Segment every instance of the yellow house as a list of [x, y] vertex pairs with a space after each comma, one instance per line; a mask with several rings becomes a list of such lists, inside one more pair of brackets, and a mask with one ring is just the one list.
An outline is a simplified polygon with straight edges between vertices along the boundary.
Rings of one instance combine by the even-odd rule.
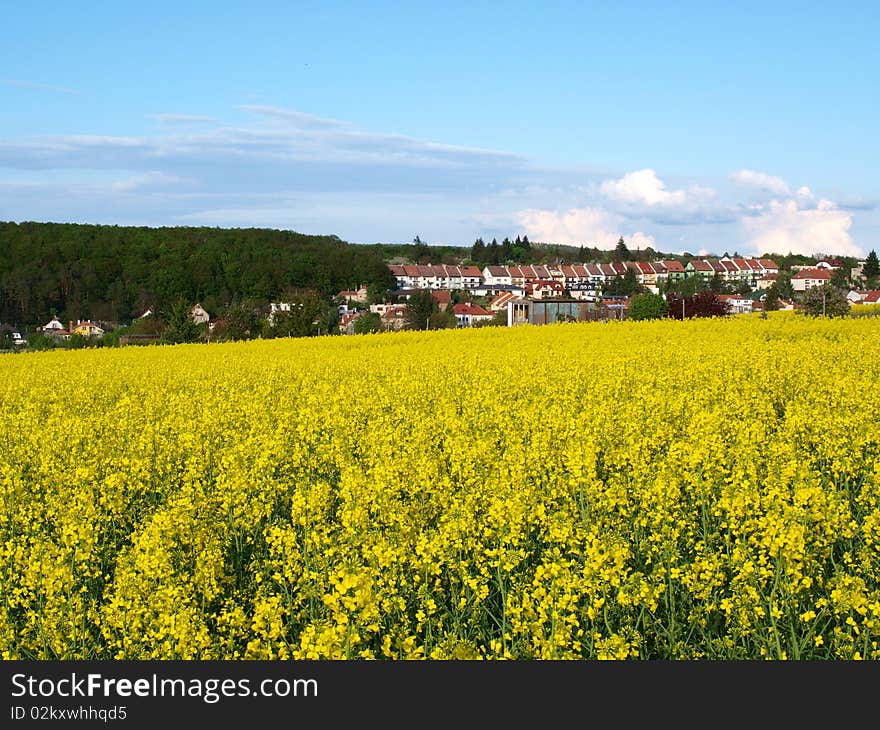
[[70, 331], [71, 335], [80, 335], [86, 337], [100, 337], [104, 335], [105, 331], [97, 325], [88, 321], [78, 321], [74, 327], [71, 322]]

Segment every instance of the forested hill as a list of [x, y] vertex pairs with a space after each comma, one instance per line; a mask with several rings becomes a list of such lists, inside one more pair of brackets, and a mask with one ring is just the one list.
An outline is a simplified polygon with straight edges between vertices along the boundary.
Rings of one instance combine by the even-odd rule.
[[227, 229], [204, 227], [130, 227], [51, 223], [0, 223], [0, 322], [26, 327], [45, 323], [54, 312], [64, 321], [83, 318], [126, 322], [149, 308], [160, 308], [179, 299], [201, 303], [210, 311], [244, 298], [267, 302], [293, 287], [315, 288], [327, 296], [344, 289], [375, 283], [392, 288], [395, 283], [379, 250], [347, 243], [334, 236], [315, 236], [274, 229]]

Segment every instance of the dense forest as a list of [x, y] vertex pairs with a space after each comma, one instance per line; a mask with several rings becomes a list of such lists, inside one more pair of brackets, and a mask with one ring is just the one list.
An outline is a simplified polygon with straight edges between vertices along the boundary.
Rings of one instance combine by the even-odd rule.
[[131, 227], [53, 223], [0, 223], [0, 321], [24, 328], [45, 323], [54, 314], [64, 322], [81, 318], [126, 323], [149, 308], [160, 309], [176, 301], [199, 302], [209, 311], [216, 311], [235, 301], [246, 299], [265, 303], [294, 288], [310, 288], [329, 296], [360, 285], [393, 288], [395, 282], [379, 249], [344, 242], [335, 236], [312, 236], [284, 230], [262, 229], [227, 229], [204, 227]]

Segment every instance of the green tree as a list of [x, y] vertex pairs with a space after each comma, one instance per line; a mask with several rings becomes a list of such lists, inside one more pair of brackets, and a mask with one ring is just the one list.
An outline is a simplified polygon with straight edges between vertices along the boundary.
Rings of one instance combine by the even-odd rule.
[[356, 317], [352, 325], [352, 329], [355, 334], [367, 334], [381, 331], [382, 327], [381, 318], [379, 314], [374, 312], [364, 312]]
[[873, 248], [868, 254], [862, 267], [862, 277], [866, 280], [876, 279], [880, 275], [880, 262], [878, 262], [878, 256]]
[[166, 308], [161, 315], [164, 325], [162, 336], [163, 341], [174, 344], [181, 343], [193, 342], [199, 339], [202, 329], [192, 318], [192, 306], [186, 300], [178, 299]]
[[405, 311], [405, 325], [407, 329], [416, 330], [424, 330], [430, 328], [430, 320], [431, 316], [436, 310], [436, 305], [430, 290], [422, 289], [412, 293], [407, 301]]
[[845, 270], [842, 268], [837, 268], [832, 270], [831, 275], [830, 282], [829, 282], [832, 287], [840, 289], [848, 288], [849, 284], [848, 277]]
[[225, 307], [221, 315], [217, 320], [211, 334], [211, 339], [219, 341], [233, 341], [257, 338], [261, 333], [261, 321], [262, 315], [260, 307], [251, 299], [235, 300]]
[[422, 241], [418, 235], [413, 239], [412, 248], [412, 255], [414, 263], [424, 263], [430, 256], [430, 250], [427, 244]]
[[645, 293], [634, 296], [630, 304], [628, 318], [634, 320], [660, 319], [667, 316], [669, 305], [665, 298], [661, 294]]
[[808, 316], [819, 317], [843, 317], [850, 313], [850, 305], [843, 291], [826, 283], [821, 286], [813, 287], [806, 290], [800, 300], [797, 307], [798, 312]]
[[780, 306], [780, 302], [779, 289], [775, 281], [766, 291], [764, 298], [764, 311], [766, 312], [779, 310]]
[[777, 286], [778, 292], [780, 297], [787, 300], [791, 300], [795, 294], [791, 280], [791, 271], [780, 271], [775, 282]]
[[446, 329], [455, 328], [457, 325], [457, 319], [453, 313], [448, 309], [441, 311], [434, 311], [429, 318], [429, 329]]
[[635, 270], [628, 268], [623, 277], [617, 275], [609, 282], [602, 285], [602, 294], [615, 295], [631, 296], [643, 292], [644, 288], [639, 284], [637, 275]]
[[325, 334], [329, 332], [332, 325], [324, 321], [328, 302], [321, 295], [316, 289], [304, 288], [286, 292], [283, 300], [291, 305], [289, 311], [275, 312], [272, 316], [274, 336], [283, 337], [305, 337], [319, 334], [319, 327]]
[[613, 253], [613, 261], [622, 262], [630, 260], [631, 256], [630, 252], [622, 236], [620, 236]]
[[484, 262], [486, 255], [486, 245], [482, 238], [477, 238], [471, 248], [470, 258], [475, 262]]
[[379, 304], [387, 301], [390, 293], [389, 289], [383, 285], [378, 283], [372, 283], [367, 286], [367, 304]]

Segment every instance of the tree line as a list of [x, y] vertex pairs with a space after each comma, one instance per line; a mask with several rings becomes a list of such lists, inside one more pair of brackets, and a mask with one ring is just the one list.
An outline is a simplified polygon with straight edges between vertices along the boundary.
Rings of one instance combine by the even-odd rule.
[[396, 284], [379, 249], [348, 243], [335, 236], [304, 235], [293, 231], [266, 229], [228, 229], [205, 227], [136, 227], [58, 223], [0, 222], [0, 321], [24, 328], [43, 324], [55, 314], [64, 322], [85, 318], [126, 324], [148, 309], [166, 309], [180, 300], [190, 303], [200, 302], [210, 313], [219, 312], [233, 302], [246, 300], [266, 304], [290, 289], [312, 289], [326, 296], [363, 285], [392, 290]]

